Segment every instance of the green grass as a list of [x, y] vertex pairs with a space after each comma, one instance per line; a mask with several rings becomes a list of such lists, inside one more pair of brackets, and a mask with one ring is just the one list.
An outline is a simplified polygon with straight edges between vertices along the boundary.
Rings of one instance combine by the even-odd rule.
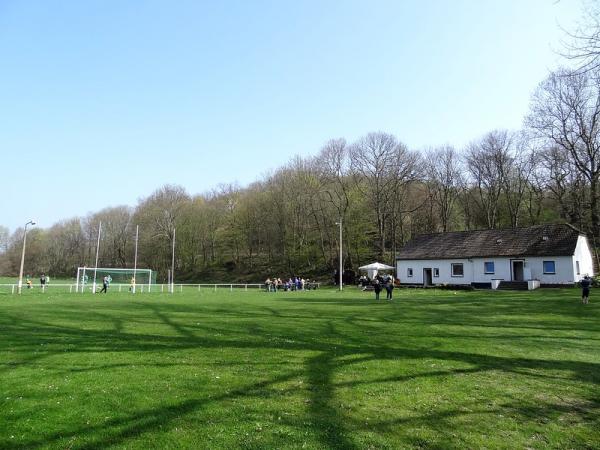
[[20, 297], [0, 294], [0, 447], [5, 448], [370, 448], [599, 448], [600, 442], [600, 307], [596, 304], [580, 305], [576, 289], [519, 292], [396, 290], [393, 303], [374, 302], [370, 295], [350, 288], [341, 294], [332, 290], [286, 293], [189, 291], [172, 295], [152, 294], [135, 296], [113, 292], [106, 295], [56, 294], [27, 291]]

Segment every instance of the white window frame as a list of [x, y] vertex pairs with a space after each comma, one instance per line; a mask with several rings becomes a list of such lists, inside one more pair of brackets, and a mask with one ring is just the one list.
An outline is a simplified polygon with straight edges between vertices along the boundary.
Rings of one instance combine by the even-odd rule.
[[581, 274], [580, 267], [580, 262], [578, 261], [576, 261], [576, 274], [579, 275]]
[[407, 268], [407, 277], [413, 277], [413, 269], [411, 268]]
[[[543, 274], [554, 275], [556, 274], [556, 261], [552, 260], [544, 260], [542, 263]], [[546, 271], [546, 263], [552, 263], [554, 268], [554, 269], [552, 272], [548, 271]]]
[[[464, 263], [451, 263], [451, 277], [462, 278], [464, 277]], [[460, 275], [455, 275], [454, 268], [460, 266], [461, 266], [462, 270], [462, 274]]]
[[439, 268], [433, 268], [433, 277], [439, 277]]
[[[484, 274], [495, 274], [495, 262], [493, 261], [484, 261]], [[486, 267], [487, 264], [491, 264], [492, 266], [492, 271], [488, 271]]]

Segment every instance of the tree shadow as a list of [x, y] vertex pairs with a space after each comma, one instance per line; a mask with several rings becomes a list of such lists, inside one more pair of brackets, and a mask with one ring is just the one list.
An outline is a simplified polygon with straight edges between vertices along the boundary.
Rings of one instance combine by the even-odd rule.
[[[1, 370], [12, 370], [16, 364], [30, 365], [50, 356], [62, 354], [66, 343], [76, 353], [99, 352], [173, 352], [192, 349], [281, 350], [306, 354], [304, 371], [293, 371], [216, 396], [189, 399], [173, 405], [151, 408], [91, 426], [78, 426], [66, 431], [50, 432], [42, 437], [19, 442], [25, 448], [57, 443], [68, 438], [85, 435], [94, 436], [79, 448], [98, 448], [125, 443], [130, 439], [168, 424], [180, 417], [202, 410], [208, 405], [236, 398], [261, 397], [267, 388], [306, 375], [310, 396], [306, 411], [322, 445], [327, 448], [355, 448], [359, 446], [352, 438], [353, 432], [365, 427], [335, 406], [336, 390], [367, 384], [402, 383], [421, 378], [434, 378], [490, 372], [513, 374], [522, 377], [556, 379], [581, 382], [597, 387], [600, 383], [600, 362], [491, 355], [460, 350], [403, 346], [396, 342], [386, 345], [365, 340], [365, 334], [378, 332], [370, 320], [361, 320], [360, 314], [347, 315], [334, 312], [322, 313], [318, 327], [297, 329], [298, 319], [314, 319], [320, 315], [288, 314], [287, 310], [263, 308], [264, 312], [257, 315], [255, 310], [222, 312], [229, 329], [200, 325], [190, 326], [176, 321], [177, 313], [196, 314], [198, 309], [168, 304], [145, 304], [138, 307], [140, 312], [148, 311], [168, 333], [123, 331], [123, 320], [108, 313], [97, 314], [102, 323], [111, 324], [109, 328], [83, 328], [77, 324], [80, 317], [77, 310], [55, 310], [47, 319], [14, 316], [5, 312], [0, 314], [0, 347], [27, 357], [0, 365]], [[444, 370], [429, 370], [414, 374], [335, 382], [336, 374], [349, 365], [373, 361], [403, 361], [424, 359], [435, 360], [469, 366]], [[376, 321], [382, 324], [399, 317], [404, 323], [466, 326], [465, 315], [469, 308], [464, 306], [457, 313], [424, 309], [418, 310], [421, 320], [409, 318], [411, 311], [395, 312], [386, 305], [386, 315]], [[395, 426], [426, 422], [433, 427], [452, 426], [448, 419], [460, 415], [490, 412], [472, 407], [471, 412], [457, 409], [371, 423], [370, 427], [385, 432]], [[518, 400], [498, 407], [510, 410], [521, 417], [530, 418], [547, 410], [556, 416], [570, 407], [558, 403], [524, 404]], [[579, 413], [591, 421], [599, 420], [598, 399], [590, 397]], [[71, 371], [111, 370], [119, 368], [122, 364], [100, 364], [91, 368], [64, 368]], [[490, 326], [491, 313], [484, 313], [474, 326]], [[268, 323], [272, 328], [271, 335], [261, 334], [263, 323], [257, 319], [272, 321]], [[497, 323], [498, 328], [521, 328]], [[425, 328], [419, 337], [427, 337], [429, 332]], [[158, 367], [170, 367], [159, 362], [151, 362]], [[0, 446], [12, 446], [13, 442], [0, 442]], [[144, 315], [140, 323], [148, 323], [148, 317]], [[194, 315], [188, 322], [199, 323]], [[475, 335], [464, 335], [470, 339], [477, 339]], [[548, 330], [542, 326], [532, 330]], [[428, 336], [439, 337], [433, 331]], [[44, 342], [43, 350], [37, 349]], [[221, 330], [222, 336], [214, 335]]]

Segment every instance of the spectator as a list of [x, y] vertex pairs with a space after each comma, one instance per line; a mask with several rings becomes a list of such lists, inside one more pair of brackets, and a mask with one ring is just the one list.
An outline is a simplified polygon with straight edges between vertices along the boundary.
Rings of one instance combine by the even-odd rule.
[[381, 290], [381, 283], [378, 277], [376, 277], [373, 282], [373, 286], [375, 294], [375, 298], [378, 302], [380, 294]]
[[391, 276], [390, 275], [387, 279], [385, 286], [386, 292], [386, 299], [388, 300], [392, 300], [392, 295], [394, 287], [393, 277]]

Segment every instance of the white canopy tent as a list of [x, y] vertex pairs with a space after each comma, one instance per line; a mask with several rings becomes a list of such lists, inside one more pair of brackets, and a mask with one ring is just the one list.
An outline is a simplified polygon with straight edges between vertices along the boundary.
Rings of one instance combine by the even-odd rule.
[[373, 279], [377, 275], [379, 271], [391, 271], [395, 270], [395, 267], [387, 265], [377, 262], [359, 267], [359, 270], [367, 272], [368, 279]]

